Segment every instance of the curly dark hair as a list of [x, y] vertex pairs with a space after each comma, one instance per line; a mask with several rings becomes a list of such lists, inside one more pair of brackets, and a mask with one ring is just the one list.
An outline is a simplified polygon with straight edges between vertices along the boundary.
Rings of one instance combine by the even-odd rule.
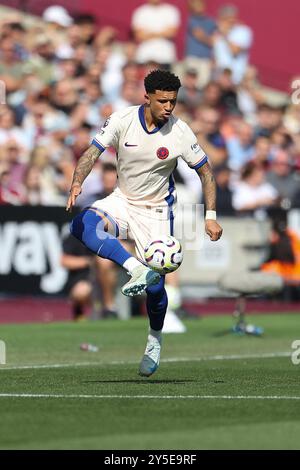
[[180, 80], [177, 76], [170, 72], [165, 70], [161, 70], [157, 69], [152, 71], [145, 77], [144, 82], [145, 89], [147, 93], [155, 93], [156, 90], [165, 91], [178, 91], [181, 86]]

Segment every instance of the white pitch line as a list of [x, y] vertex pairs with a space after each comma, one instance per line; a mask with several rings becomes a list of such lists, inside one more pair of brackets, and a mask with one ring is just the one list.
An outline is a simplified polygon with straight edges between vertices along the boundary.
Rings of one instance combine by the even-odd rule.
[[71, 399], [181, 399], [190, 399], [207, 400], [211, 399], [214, 400], [218, 399], [233, 400], [300, 400], [300, 396], [245, 396], [239, 395], [235, 396], [229, 395], [164, 395], [106, 395], [70, 394], [71, 395], [60, 394], [38, 394], [4, 393], [0, 394], [0, 398], [48, 398]]
[[[199, 357], [192, 357], [170, 358], [162, 359], [160, 363], [192, 362], [213, 361], [233, 360], [256, 359], [270, 358], [283, 357], [290, 357], [292, 352], [276, 352], [274, 353], [248, 354], [242, 355], [219, 355]], [[110, 361], [106, 362], [88, 362], [57, 364], [30, 365], [10, 366], [0, 366], [0, 370], [11, 370], [34, 369], [64, 368], [75, 367], [95, 366], [126, 365], [132, 365], [139, 364], [139, 361]]]

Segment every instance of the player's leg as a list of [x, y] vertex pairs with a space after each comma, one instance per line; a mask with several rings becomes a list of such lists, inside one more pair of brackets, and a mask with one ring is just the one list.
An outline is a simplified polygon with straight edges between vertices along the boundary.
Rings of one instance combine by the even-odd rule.
[[162, 332], [165, 315], [167, 310], [168, 300], [165, 288], [165, 276], [161, 276], [160, 282], [156, 285], [151, 286], [146, 289], [147, 297], [146, 303], [150, 326], [146, 347], [142, 360], [139, 367], [139, 374], [143, 376], [151, 376], [157, 369], [160, 362], [160, 358], [162, 338]]
[[[139, 368], [139, 374], [143, 376], [150, 376], [156, 371], [159, 365], [162, 339], [162, 330], [167, 309], [168, 303], [167, 294], [165, 288], [165, 276], [162, 276], [158, 284], [150, 286], [146, 289], [147, 296], [146, 305], [150, 326], [148, 335], [146, 348], [141, 362]], [[144, 259], [144, 248], [151, 239], [158, 235], [169, 234], [170, 226], [169, 213], [162, 213], [152, 210], [135, 207], [130, 209], [129, 220], [130, 231], [136, 243], [136, 250], [138, 258]]]
[[113, 195], [112, 195], [102, 201], [97, 202], [97, 206], [93, 206], [85, 209], [73, 219], [70, 229], [72, 234], [88, 247], [91, 251], [103, 258], [113, 261], [128, 271], [132, 278], [122, 287], [122, 294], [131, 296], [142, 293], [149, 285], [156, 284], [160, 278], [159, 274], [146, 267], [122, 246], [120, 242], [117, 238], [120, 234], [120, 230], [117, 221], [117, 217], [109, 214], [106, 210], [106, 206], [109, 206], [110, 212], [120, 213], [120, 208], [117, 208]]
[[72, 287], [69, 294], [70, 299], [72, 302], [72, 309], [73, 319], [76, 321], [80, 320], [84, 318], [85, 308], [91, 305], [91, 294], [92, 290], [91, 283], [87, 280], [82, 279], [75, 283]]

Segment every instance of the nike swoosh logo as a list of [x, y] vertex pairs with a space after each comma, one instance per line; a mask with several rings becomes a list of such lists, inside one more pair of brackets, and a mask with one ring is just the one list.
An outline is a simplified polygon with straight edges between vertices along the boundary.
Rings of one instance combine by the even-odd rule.
[[129, 142], [125, 142], [125, 147], [136, 147], [139, 145], [131, 144], [127, 143]]

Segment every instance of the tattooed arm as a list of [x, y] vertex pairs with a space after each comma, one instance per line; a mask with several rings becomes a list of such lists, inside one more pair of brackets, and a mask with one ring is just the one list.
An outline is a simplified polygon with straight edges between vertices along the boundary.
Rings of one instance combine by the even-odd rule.
[[[204, 165], [197, 170], [199, 176], [202, 183], [203, 190], [206, 208], [206, 211], [216, 211], [216, 185], [212, 170], [208, 162], [204, 164]], [[205, 229], [206, 233], [210, 236], [211, 241], [217, 241], [221, 236], [223, 231], [221, 227], [216, 220], [207, 217], [205, 220]]]
[[66, 207], [66, 211], [71, 211], [75, 203], [77, 197], [81, 192], [81, 188], [84, 181], [92, 169], [96, 161], [102, 153], [96, 146], [92, 144], [83, 154], [78, 161], [74, 172], [73, 179], [71, 186], [70, 193]]

